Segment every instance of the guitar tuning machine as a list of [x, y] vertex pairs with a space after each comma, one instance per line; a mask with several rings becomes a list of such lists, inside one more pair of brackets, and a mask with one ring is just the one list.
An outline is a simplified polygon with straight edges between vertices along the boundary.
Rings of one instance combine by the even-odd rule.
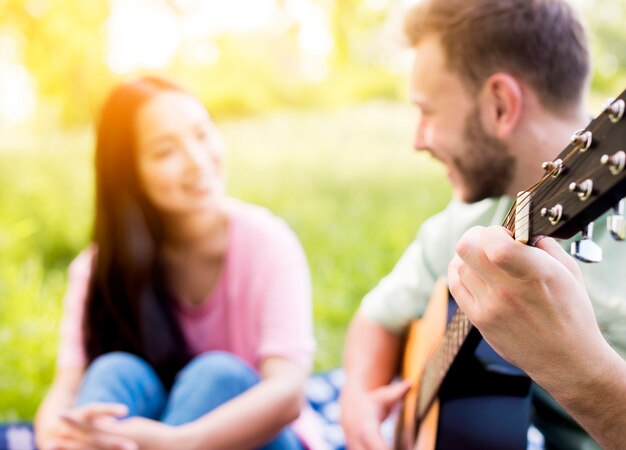
[[626, 107], [624, 100], [620, 99], [616, 100], [612, 99], [608, 99], [605, 109], [605, 112], [607, 112], [609, 119], [614, 123], [616, 123], [623, 118]]
[[610, 156], [606, 154], [601, 157], [601, 163], [604, 165], [608, 165], [609, 169], [613, 175], [617, 175], [621, 173], [624, 169], [626, 165], [626, 152], [621, 150]]
[[580, 199], [580, 200], [584, 201], [588, 199], [591, 195], [593, 191], [593, 181], [590, 179], [586, 179], [580, 183], [572, 182], [569, 186], [569, 190], [576, 193]]
[[541, 216], [547, 217], [552, 225], [557, 225], [560, 221], [563, 215], [563, 208], [561, 204], [557, 204], [549, 209], [544, 207], [540, 211]]
[[618, 241], [624, 241], [626, 237], [626, 222], [624, 218], [624, 206], [625, 200], [621, 199], [613, 208], [614, 214], [607, 216], [607, 227], [610, 234], [612, 238]]
[[570, 139], [571, 143], [578, 147], [580, 152], [583, 153], [587, 151], [591, 146], [593, 141], [593, 137], [592, 132], [587, 130], [581, 129], [573, 133]]
[[580, 261], [587, 263], [597, 263], [602, 261], [602, 248], [592, 240], [594, 223], [592, 222], [586, 226], [582, 233], [582, 237], [580, 240], [576, 241], [571, 244], [571, 254]]
[[555, 178], [559, 176], [564, 170], [563, 162], [560, 158], [555, 160], [542, 163], [542, 168], [547, 174], [551, 174], [551, 176]]

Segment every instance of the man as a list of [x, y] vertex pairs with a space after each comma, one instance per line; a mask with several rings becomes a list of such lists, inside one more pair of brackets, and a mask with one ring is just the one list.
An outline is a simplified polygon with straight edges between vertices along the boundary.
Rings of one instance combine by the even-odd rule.
[[[455, 244], [464, 232], [475, 225], [496, 225], [501, 223], [515, 195], [541, 178], [541, 162], [550, 161], [568, 144], [573, 130], [583, 128], [589, 121], [583, 105], [589, 73], [587, 39], [583, 26], [565, 0], [424, 0], [407, 14], [406, 32], [415, 54], [410, 87], [412, 100], [420, 114], [414, 143], [415, 149], [427, 151], [446, 165], [455, 197], [444, 211], [424, 222], [418, 236], [392, 270], [364, 299], [349, 328], [345, 352], [346, 383], [341, 399], [341, 421], [350, 450], [388, 448], [379, 431], [380, 424], [407, 391], [405, 383], [389, 384], [396, 374], [405, 333], [410, 322], [423, 313], [436, 279], [447, 274], [447, 268], [455, 253]], [[611, 283], [606, 282], [612, 268], [611, 263], [582, 269], [603, 332], [613, 346], [626, 356], [626, 331], [619, 322], [626, 324], [626, 307], [622, 307], [626, 288], [624, 277]], [[573, 448], [593, 444], [578, 426], [563, 413], [549, 395], [537, 387], [535, 422], [544, 434], [548, 448]], [[605, 260], [620, 261], [620, 250], [605, 248]], [[601, 232], [600, 240], [606, 239], [606, 233]]]
[[[534, 248], [515, 242], [505, 228], [497, 227], [483, 228], [477, 227], [468, 231], [458, 243], [457, 252], [449, 268], [450, 290], [462, 309], [496, 350], [508, 359], [526, 370], [529, 375], [549, 392], [594, 436], [604, 449], [623, 449], [626, 427], [626, 363], [601, 334], [579, 268], [574, 261], [553, 239], [545, 238], [539, 241]], [[518, 320], [506, 320], [513, 317]]]

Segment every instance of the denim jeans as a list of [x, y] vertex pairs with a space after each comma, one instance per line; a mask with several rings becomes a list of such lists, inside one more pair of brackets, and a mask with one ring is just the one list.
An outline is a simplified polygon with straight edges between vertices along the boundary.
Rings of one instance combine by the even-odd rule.
[[[156, 373], [148, 363], [134, 355], [121, 352], [108, 353], [94, 360], [86, 372], [77, 401], [78, 406], [95, 402], [116, 403], [125, 404], [129, 409], [129, 417], [138, 416], [149, 418], [174, 426], [180, 425], [197, 419], [244, 392], [259, 382], [259, 377], [249, 365], [230, 353], [215, 351], [197, 356], [179, 372], [169, 393], [165, 390]], [[300, 450], [304, 448], [291, 428], [286, 427], [270, 442], [261, 448], [264, 450]]]

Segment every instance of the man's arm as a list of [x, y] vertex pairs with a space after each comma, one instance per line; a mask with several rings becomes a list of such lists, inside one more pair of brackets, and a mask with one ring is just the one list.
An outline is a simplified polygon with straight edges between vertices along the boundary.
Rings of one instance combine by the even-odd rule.
[[341, 422], [346, 435], [347, 445], [351, 450], [372, 449], [386, 449], [387, 447], [380, 434], [380, 424], [388, 415], [392, 406], [407, 392], [408, 384], [404, 383], [388, 385], [396, 374], [402, 342], [400, 337], [388, 331], [380, 325], [368, 319], [361, 314], [357, 314], [352, 321], [347, 335], [344, 362], [346, 381], [340, 400]]
[[451, 291], [463, 311], [498, 353], [527, 372], [532, 378], [554, 396], [605, 449], [622, 448], [626, 431], [626, 363], [609, 345], [600, 332], [579, 268], [572, 259], [553, 239], [545, 238], [539, 241], [535, 248], [515, 242], [506, 229], [499, 227], [482, 228], [478, 226], [468, 231], [458, 243], [456, 255], [450, 265], [448, 275]]

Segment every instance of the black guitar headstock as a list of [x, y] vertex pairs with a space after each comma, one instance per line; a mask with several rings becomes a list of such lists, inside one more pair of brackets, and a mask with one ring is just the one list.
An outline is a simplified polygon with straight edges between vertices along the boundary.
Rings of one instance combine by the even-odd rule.
[[623, 199], [626, 195], [626, 89], [618, 98], [608, 102], [605, 110], [584, 129], [576, 132], [572, 137], [571, 142], [553, 161], [544, 163], [543, 167], [546, 172], [542, 179], [526, 192], [519, 194], [515, 214], [515, 234], [517, 239], [523, 242], [532, 241], [533, 236], [543, 235], [563, 239], [568, 239], [580, 231], [589, 231], [588, 225], [607, 210], [614, 208], [616, 213], [609, 218], [609, 230], [616, 239], [623, 240], [626, 230], [623, 215]]

